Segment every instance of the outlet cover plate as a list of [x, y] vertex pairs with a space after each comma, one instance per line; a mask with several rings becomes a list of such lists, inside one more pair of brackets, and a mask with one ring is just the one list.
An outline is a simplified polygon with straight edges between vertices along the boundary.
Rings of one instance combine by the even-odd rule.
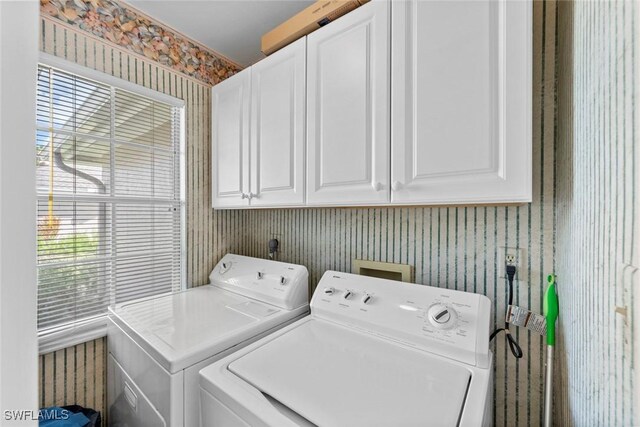
[[522, 269], [524, 257], [524, 250], [520, 248], [506, 247], [499, 247], [497, 257], [498, 262], [497, 266], [498, 270], [498, 278], [506, 278], [506, 269], [505, 269], [507, 260], [514, 260], [514, 265], [517, 267], [516, 276], [518, 275], [518, 271]]

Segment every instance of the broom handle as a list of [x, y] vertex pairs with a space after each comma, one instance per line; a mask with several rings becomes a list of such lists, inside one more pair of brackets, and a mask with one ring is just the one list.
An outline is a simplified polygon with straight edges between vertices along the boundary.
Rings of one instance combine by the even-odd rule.
[[544, 414], [544, 427], [552, 427], [552, 402], [553, 380], [553, 374], [554, 346], [550, 345], [547, 345], [546, 379], [545, 384], [545, 391]]

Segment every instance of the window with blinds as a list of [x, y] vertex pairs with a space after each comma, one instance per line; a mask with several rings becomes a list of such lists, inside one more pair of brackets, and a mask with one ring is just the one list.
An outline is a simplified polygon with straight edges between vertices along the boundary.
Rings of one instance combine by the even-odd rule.
[[181, 276], [180, 108], [54, 68], [42, 65], [38, 69], [37, 96], [37, 132], [36, 139], [38, 234], [38, 325], [41, 335], [105, 315], [110, 304], [178, 290], [181, 286]]

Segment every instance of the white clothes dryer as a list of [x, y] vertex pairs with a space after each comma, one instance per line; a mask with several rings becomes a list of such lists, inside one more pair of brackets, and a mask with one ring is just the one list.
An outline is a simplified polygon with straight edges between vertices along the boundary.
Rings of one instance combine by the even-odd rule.
[[225, 356], [308, 314], [308, 272], [304, 266], [228, 254], [216, 265], [210, 276], [210, 285], [193, 288], [186, 291], [119, 304], [110, 309], [108, 331], [108, 396], [109, 424], [113, 426], [180, 426], [193, 427], [199, 424], [199, 396], [198, 371]]

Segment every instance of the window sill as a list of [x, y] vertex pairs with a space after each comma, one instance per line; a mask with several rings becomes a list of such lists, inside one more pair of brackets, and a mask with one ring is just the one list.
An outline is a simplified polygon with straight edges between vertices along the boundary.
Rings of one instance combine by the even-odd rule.
[[70, 347], [96, 339], [107, 335], [107, 315], [105, 315], [83, 321], [46, 330], [40, 331], [38, 336], [39, 352], [40, 355]]

